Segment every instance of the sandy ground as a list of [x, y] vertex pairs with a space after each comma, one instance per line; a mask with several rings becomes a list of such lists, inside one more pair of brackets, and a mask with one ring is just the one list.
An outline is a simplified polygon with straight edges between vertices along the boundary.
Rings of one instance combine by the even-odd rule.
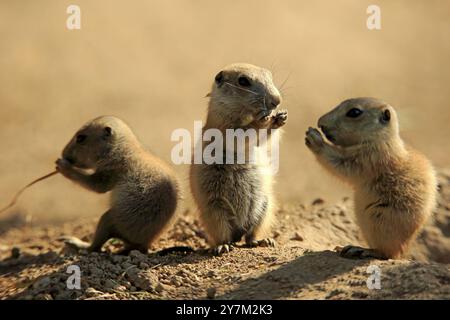
[[[435, 214], [418, 238], [407, 260], [354, 260], [342, 258], [332, 249], [349, 244], [364, 244], [352, 219], [351, 200], [345, 199], [336, 204], [327, 204], [322, 198], [309, 205], [299, 204], [280, 208], [277, 215], [278, 222], [272, 236], [277, 240], [277, 248], [248, 248], [238, 246], [228, 254], [218, 257], [207, 253], [204, 233], [191, 211], [186, 211], [176, 222], [166, 235], [156, 242], [147, 255], [133, 250], [128, 257], [112, 253], [120, 247], [120, 242], [111, 240], [104, 253], [74, 252], [72, 248], [64, 247], [57, 239], [63, 235], [73, 235], [89, 240], [96, 222], [92, 220], [70, 222], [59, 226], [37, 227], [26, 225], [14, 227], [3, 221], [0, 269], [0, 299], [7, 299], [450, 299], [450, 172], [440, 174], [440, 199]], [[68, 290], [67, 285], [67, 270], [70, 265], [78, 265], [81, 271], [81, 289]], [[381, 289], [367, 289], [368, 272], [367, 268], [372, 265], [377, 266], [381, 273]], [[161, 255], [158, 250], [179, 245], [188, 245], [197, 252]]]

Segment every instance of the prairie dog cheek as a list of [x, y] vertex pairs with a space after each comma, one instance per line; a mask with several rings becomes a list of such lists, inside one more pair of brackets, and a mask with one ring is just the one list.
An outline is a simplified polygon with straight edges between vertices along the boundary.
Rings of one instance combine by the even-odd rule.
[[251, 114], [246, 114], [248, 115], [244, 115], [241, 120], [241, 124], [242, 126], [246, 126], [253, 122], [255, 119], [255, 117]]

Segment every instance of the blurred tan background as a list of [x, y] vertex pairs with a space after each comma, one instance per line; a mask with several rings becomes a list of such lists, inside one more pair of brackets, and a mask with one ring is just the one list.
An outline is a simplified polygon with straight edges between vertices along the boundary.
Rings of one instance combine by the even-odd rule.
[[[271, 68], [278, 86], [288, 79], [283, 89], [284, 105], [289, 111], [289, 118], [281, 148], [281, 165], [276, 191], [281, 202], [308, 202], [318, 197], [332, 201], [351, 193], [350, 189], [336, 181], [321, 169], [304, 146], [304, 132], [309, 125], [315, 125], [318, 117], [346, 98], [360, 96], [379, 96], [398, 108], [403, 138], [430, 157], [437, 167], [449, 166], [450, 104], [450, 1], [287, 1], [213, 1], [209, 0], [171, 1], [61, 1], [5, 0], [0, 2], [0, 206], [6, 205], [16, 190], [33, 179], [52, 170], [62, 148], [85, 121], [102, 114], [112, 114], [127, 120], [142, 141], [161, 157], [170, 162], [170, 149], [176, 144], [170, 141], [171, 130], [182, 127], [193, 130], [193, 121], [204, 119], [207, 100], [203, 98], [208, 91], [214, 75], [224, 66], [233, 62], [247, 62]], [[84, 190], [60, 176], [56, 176], [27, 191], [15, 210], [33, 215], [36, 222], [73, 218], [78, 216], [99, 215], [107, 207], [107, 196], [99, 196]], [[376, 3], [382, 9], [382, 31], [369, 31], [366, 27], [366, 6]], [[66, 30], [66, 9], [71, 3], [81, 6], [82, 30]], [[183, 181], [187, 182], [187, 166], [176, 167]]]

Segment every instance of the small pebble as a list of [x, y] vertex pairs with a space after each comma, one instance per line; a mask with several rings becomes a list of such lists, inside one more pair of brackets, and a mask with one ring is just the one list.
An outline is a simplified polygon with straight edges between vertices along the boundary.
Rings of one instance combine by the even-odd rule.
[[207, 291], [207, 298], [210, 299], [215, 299], [217, 289], [216, 291], [216, 288], [212, 287], [210, 288], [208, 288]]
[[90, 287], [85, 290], [85, 292], [86, 296], [90, 297], [94, 297], [92, 296], [103, 294], [102, 292], [95, 289], [91, 287]]
[[299, 232], [295, 232], [294, 236], [290, 239], [292, 240], [299, 241], [303, 241], [304, 239]]
[[44, 288], [50, 284], [51, 282], [50, 278], [48, 277], [43, 277], [39, 279], [33, 284], [33, 288], [37, 288], [40, 289]]
[[20, 248], [16, 247], [13, 247], [11, 251], [11, 258], [16, 259], [20, 257], [21, 253], [21, 252]]
[[324, 204], [325, 201], [323, 199], [319, 198], [315, 199], [312, 203], [312, 205], [319, 205]]

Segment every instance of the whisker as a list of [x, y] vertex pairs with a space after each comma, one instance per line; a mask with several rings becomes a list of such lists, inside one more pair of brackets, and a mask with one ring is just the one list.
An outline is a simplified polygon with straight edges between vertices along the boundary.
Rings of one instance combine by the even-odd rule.
[[272, 75], [275, 75], [276, 72], [275, 67], [276, 69], [277, 59], [274, 59], [271, 64], [270, 69], [272, 73]]
[[226, 82], [224, 83], [232, 87], [243, 90], [256, 95], [260, 95], [258, 93], [244, 88], [234, 85], [228, 82]]
[[281, 89], [278, 90], [281, 92], [286, 92], [288, 90], [294, 89], [299, 87], [297, 86], [298, 87], [292, 86], [287, 86], [289, 87], [284, 87]]
[[280, 90], [282, 90], [284, 86], [289, 79], [292, 73], [292, 71], [290, 71], [286, 78], [282, 83], [280, 86]]

